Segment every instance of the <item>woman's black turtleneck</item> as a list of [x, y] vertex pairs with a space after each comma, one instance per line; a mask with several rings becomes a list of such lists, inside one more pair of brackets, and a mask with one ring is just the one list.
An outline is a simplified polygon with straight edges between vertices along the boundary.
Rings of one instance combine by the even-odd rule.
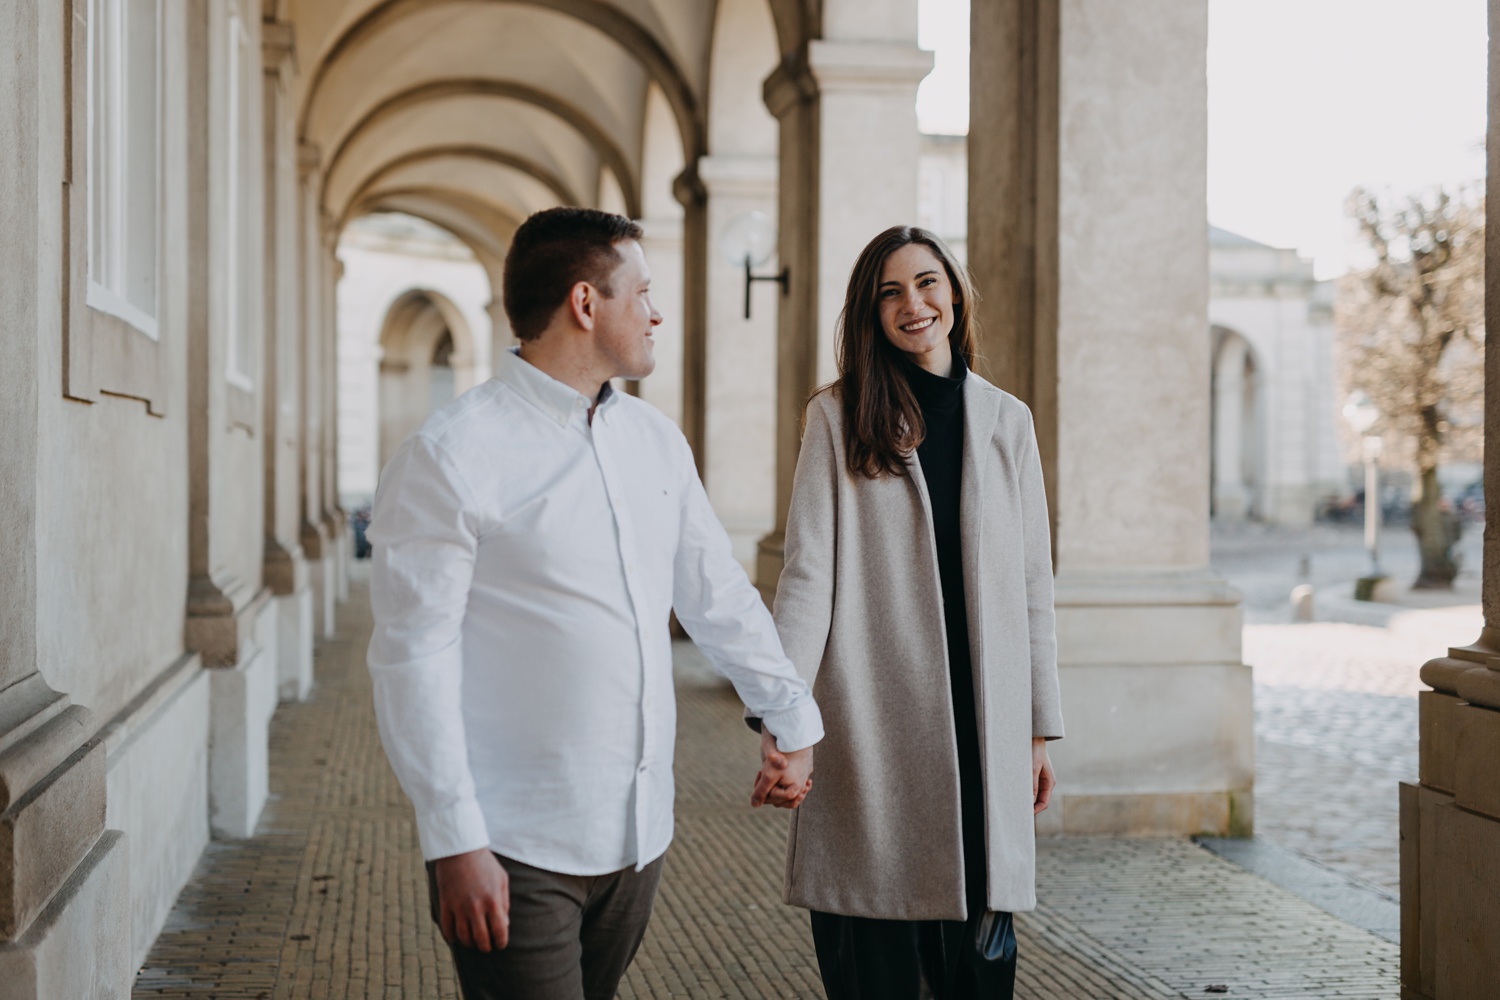
[[926, 432], [916, 451], [930, 501], [948, 650], [949, 681], [953, 702], [959, 769], [965, 876], [970, 913], [983, 908], [986, 882], [984, 801], [979, 737], [964, 588], [960, 516], [964, 431], [963, 392], [968, 371], [962, 356], [955, 352], [951, 377], [936, 375], [903, 358], [901, 368], [920, 406]]

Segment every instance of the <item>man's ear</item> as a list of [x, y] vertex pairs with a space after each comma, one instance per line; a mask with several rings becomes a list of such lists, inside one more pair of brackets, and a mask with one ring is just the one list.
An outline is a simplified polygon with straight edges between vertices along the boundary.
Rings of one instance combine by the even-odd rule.
[[586, 330], [593, 330], [598, 295], [597, 290], [587, 282], [581, 281], [574, 284], [570, 290], [567, 302], [567, 306], [576, 325]]

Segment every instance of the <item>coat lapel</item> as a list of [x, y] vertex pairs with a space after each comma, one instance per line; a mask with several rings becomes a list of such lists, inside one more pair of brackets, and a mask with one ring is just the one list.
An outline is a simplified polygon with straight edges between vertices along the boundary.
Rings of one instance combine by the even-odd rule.
[[972, 667], [976, 678], [976, 699], [982, 707], [986, 697], [983, 666], [983, 607], [980, 559], [985, 546], [982, 532], [985, 476], [992, 451], [992, 440], [1001, 410], [1001, 396], [992, 386], [971, 372], [963, 388], [964, 416], [964, 438], [960, 496], [960, 524], [965, 594]]

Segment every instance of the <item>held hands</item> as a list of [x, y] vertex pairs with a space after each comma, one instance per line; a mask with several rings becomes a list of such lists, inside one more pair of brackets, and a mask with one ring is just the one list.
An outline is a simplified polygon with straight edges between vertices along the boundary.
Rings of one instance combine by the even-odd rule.
[[1046, 748], [1046, 739], [1041, 737], [1032, 737], [1032, 774], [1033, 810], [1034, 815], [1048, 808], [1051, 796], [1056, 786], [1056, 778]]
[[797, 751], [785, 752], [778, 749], [774, 737], [767, 729], [763, 729], [761, 737], [762, 765], [756, 777], [750, 805], [757, 808], [766, 802], [777, 807], [794, 809], [801, 803], [812, 786], [813, 748], [809, 747]]
[[508, 945], [510, 900], [508, 874], [488, 848], [439, 859], [434, 863], [440, 911], [440, 926], [444, 940], [484, 952], [503, 949]]

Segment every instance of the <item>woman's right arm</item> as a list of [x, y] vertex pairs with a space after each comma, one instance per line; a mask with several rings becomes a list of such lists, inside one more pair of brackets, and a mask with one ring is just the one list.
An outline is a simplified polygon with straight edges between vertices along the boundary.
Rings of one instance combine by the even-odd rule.
[[843, 471], [840, 467], [833, 426], [827, 413], [828, 399], [816, 397], [809, 403], [793, 486], [784, 539], [784, 564], [775, 595], [774, 617], [785, 652], [810, 685], [814, 682], [826, 647], [831, 627], [835, 590], [838, 490]]

